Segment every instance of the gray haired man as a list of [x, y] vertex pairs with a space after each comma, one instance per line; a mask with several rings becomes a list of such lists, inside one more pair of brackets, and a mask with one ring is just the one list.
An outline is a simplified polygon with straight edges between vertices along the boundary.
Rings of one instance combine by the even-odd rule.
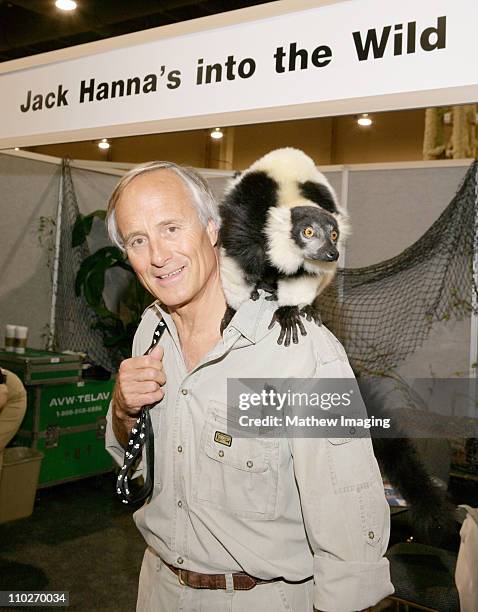
[[[143, 405], [155, 404], [150, 412], [156, 447], [153, 493], [147, 502], [134, 513], [134, 519], [147, 544], [140, 575], [137, 612], [220, 612], [313, 611], [348, 612], [365, 609], [393, 592], [387, 559], [383, 558], [389, 538], [389, 512], [370, 439], [295, 439], [233, 438], [216, 434], [227, 431], [227, 378], [312, 378], [316, 377], [349, 378], [354, 377], [342, 346], [326, 328], [304, 321], [308, 332], [299, 345], [283, 347], [276, 343], [276, 329], [267, 329], [276, 306], [261, 293], [259, 300], [243, 303], [221, 336], [219, 329], [227, 305], [220, 281], [217, 243], [219, 222], [214, 200], [204, 180], [193, 171], [164, 161], [138, 167], [123, 177], [110, 199], [107, 218], [111, 239], [124, 250], [140, 281], [157, 300], [145, 311], [133, 343], [132, 357], [121, 364], [108, 416], [106, 448], [121, 465], [128, 436]], [[144, 356], [160, 318], [168, 327], [152, 354]], [[134, 476], [144, 473], [142, 461]]]

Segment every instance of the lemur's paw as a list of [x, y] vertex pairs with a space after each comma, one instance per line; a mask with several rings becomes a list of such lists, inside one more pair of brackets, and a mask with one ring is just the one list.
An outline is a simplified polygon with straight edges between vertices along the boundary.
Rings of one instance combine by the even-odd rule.
[[222, 337], [223, 332], [233, 317], [236, 311], [232, 307], [228, 306], [227, 306], [226, 310], [220, 325], [220, 333]]
[[299, 342], [298, 331], [299, 330], [302, 336], [308, 335], [306, 331], [300, 316], [299, 308], [296, 306], [281, 306], [275, 311], [268, 329], [272, 328], [277, 321], [281, 325], [281, 331], [277, 342], [280, 346], [283, 342], [285, 346], [289, 346], [291, 338], [296, 345]]
[[316, 308], [312, 305], [305, 305], [300, 311], [300, 315], [305, 317], [308, 321], [314, 321], [318, 326], [322, 326], [322, 322], [320, 314]]
[[278, 297], [277, 296], [277, 291], [275, 290], [266, 290], [269, 294], [266, 298], [265, 296], [265, 300], [270, 301], [277, 301]]
[[277, 288], [272, 287], [270, 284], [259, 282], [256, 286], [252, 291], [250, 295], [251, 299], [255, 301], [260, 297], [258, 289], [264, 290], [268, 295], [264, 298], [269, 301], [277, 301]]

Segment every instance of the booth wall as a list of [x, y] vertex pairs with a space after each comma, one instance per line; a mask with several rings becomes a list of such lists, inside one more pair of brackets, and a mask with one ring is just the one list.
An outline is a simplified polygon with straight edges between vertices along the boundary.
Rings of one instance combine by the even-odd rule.
[[46, 339], [41, 335], [46, 333], [50, 317], [52, 251], [48, 251], [48, 247], [41, 247], [39, 240], [39, 221], [41, 216], [54, 219], [56, 215], [60, 169], [59, 166], [0, 154], [1, 231], [0, 250], [0, 327], [3, 335], [5, 323], [29, 326], [29, 345], [33, 347], [43, 347]]
[[361, 267], [380, 262], [395, 256], [414, 243], [433, 223], [454, 197], [468, 169], [468, 164], [461, 166], [445, 166], [422, 168], [398, 168], [362, 170], [350, 171], [349, 176], [348, 211], [351, 217], [352, 235], [347, 242], [346, 253], [346, 267]]
[[[71, 173], [75, 192], [77, 199], [80, 212], [85, 215], [97, 210], [104, 210], [111, 194], [120, 177], [113, 175], [95, 171], [72, 168]], [[102, 243], [101, 246], [106, 246]]]

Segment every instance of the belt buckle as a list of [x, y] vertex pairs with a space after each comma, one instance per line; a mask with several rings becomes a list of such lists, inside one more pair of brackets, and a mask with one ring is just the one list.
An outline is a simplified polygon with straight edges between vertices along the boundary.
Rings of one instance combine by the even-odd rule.
[[178, 579], [180, 584], [184, 586], [188, 586], [187, 585], [183, 578], [182, 573], [183, 570], [179, 568], [178, 569]]

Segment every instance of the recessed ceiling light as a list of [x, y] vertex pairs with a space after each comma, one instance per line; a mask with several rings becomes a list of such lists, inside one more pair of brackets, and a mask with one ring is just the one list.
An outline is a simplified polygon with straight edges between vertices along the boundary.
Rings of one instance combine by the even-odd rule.
[[213, 139], [218, 140], [223, 138], [223, 133], [221, 129], [222, 128], [215, 128], [212, 132], [211, 130], [210, 137]]
[[372, 119], [369, 117], [368, 113], [364, 113], [358, 118], [357, 123], [361, 126], [370, 126], [372, 123]]
[[55, 6], [59, 9], [65, 11], [71, 11], [76, 9], [77, 7], [77, 3], [73, 0], [56, 0], [55, 2]]
[[103, 150], [106, 150], [110, 148], [110, 144], [106, 138], [104, 138], [98, 143], [98, 147]]

